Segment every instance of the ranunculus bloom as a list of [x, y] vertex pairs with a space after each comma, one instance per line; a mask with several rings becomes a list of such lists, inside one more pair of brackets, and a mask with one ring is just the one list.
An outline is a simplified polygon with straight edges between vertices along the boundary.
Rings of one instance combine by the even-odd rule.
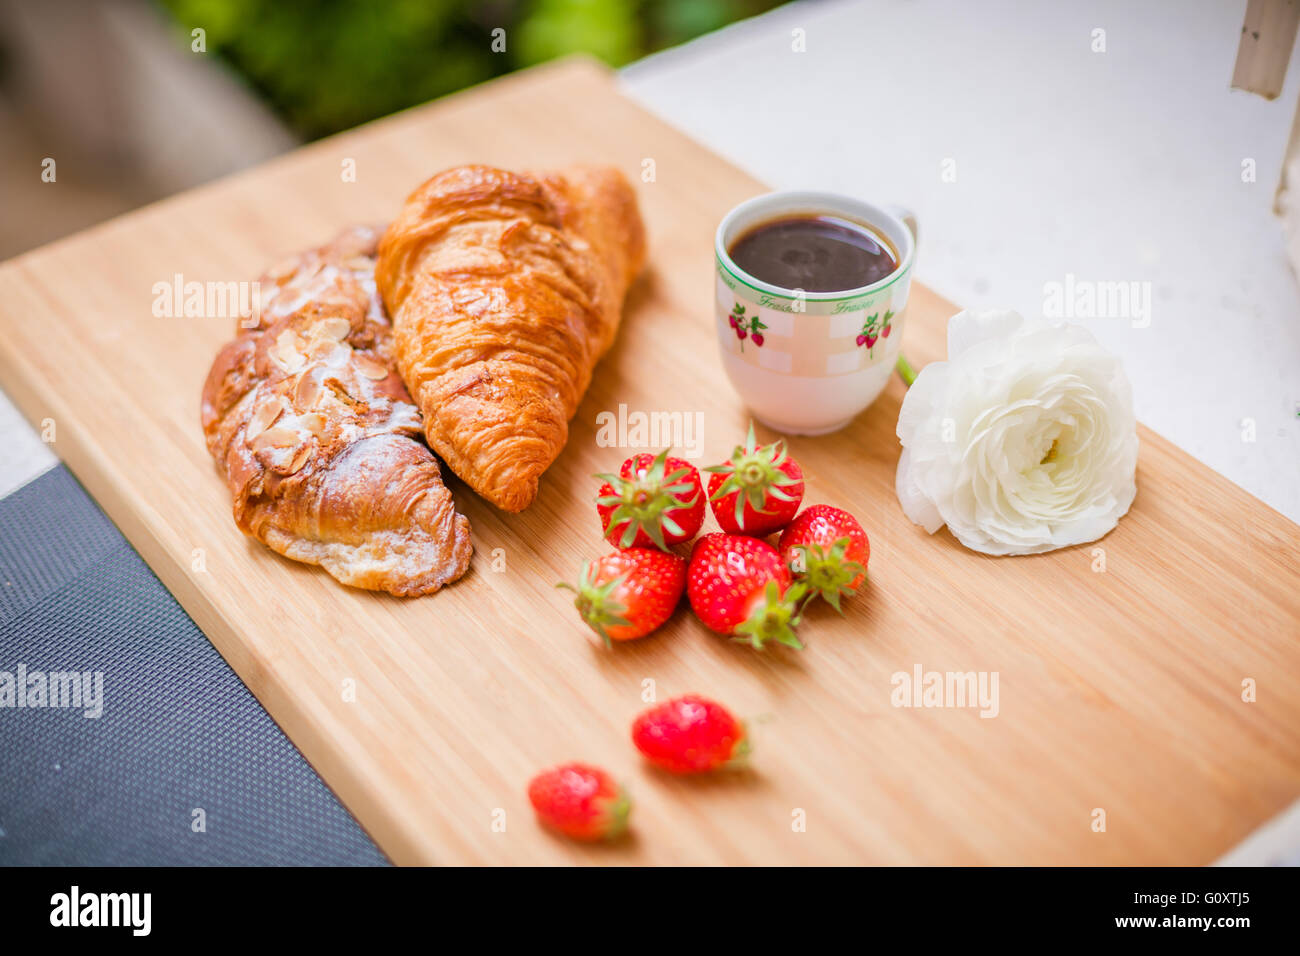
[[995, 556], [1036, 553], [1096, 540], [1114, 528], [1136, 497], [1135, 474], [1138, 443], [1130, 386], [1117, 357], [1103, 349], [1089, 332], [1077, 326], [1031, 323], [1015, 312], [961, 312], [949, 319], [947, 361], [927, 364], [907, 392], [896, 429], [903, 446], [896, 478], [896, 492], [907, 516], [933, 533], [946, 524], [963, 546]]

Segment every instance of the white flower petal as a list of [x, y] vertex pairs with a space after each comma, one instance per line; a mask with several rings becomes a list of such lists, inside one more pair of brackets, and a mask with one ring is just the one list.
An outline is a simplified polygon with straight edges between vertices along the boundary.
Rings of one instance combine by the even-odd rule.
[[896, 431], [901, 440], [905, 434], [911, 435], [926, 422], [932, 420], [935, 407], [945, 402], [948, 385], [948, 371], [946, 362], [933, 362], [923, 368], [905, 394]]
[[1137, 440], [1130, 385], [1117, 358], [1103, 349], [1085, 328], [1030, 323], [1014, 312], [960, 312], [948, 322], [949, 360], [926, 366], [905, 396], [896, 431], [903, 446], [896, 478], [896, 492], [907, 517], [932, 533], [945, 524], [964, 546], [990, 554], [1031, 554], [1095, 540], [1112, 529], [1134, 500]]
[[931, 499], [924, 495], [913, 483], [910, 468], [910, 456], [908, 450], [904, 448], [896, 474], [896, 492], [904, 512], [913, 523], [921, 525], [932, 535], [945, 525], [944, 519]]

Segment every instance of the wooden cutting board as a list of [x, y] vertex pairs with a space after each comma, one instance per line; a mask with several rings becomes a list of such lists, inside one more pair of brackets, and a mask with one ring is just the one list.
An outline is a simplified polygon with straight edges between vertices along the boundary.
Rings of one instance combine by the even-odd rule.
[[[756, 652], [710, 634], [684, 610], [657, 636], [607, 653], [577, 622], [569, 597], [552, 586], [602, 549], [592, 505], [594, 472], [615, 469], [627, 451], [597, 446], [597, 414], [611, 409], [702, 412], [704, 458], [721, 460], [742, 434], [748, 416], [722, 376], [713, 330], [712, 234], [721, 215], [764, 187], [620, 96], [609, 73], [583, 60], [527, 72], [304, 148], [252, 171], [160, 203], [0, 266], [0, 382], [33, 423], [54, 422], [55, 448], [329, 784], [394, 860], [403, 863], [1208, 863], [1300, 794], [1300, 528], [1144, 428], [1137, 501], [1130, 515], [1102, 543], [1031, 558], [993, 559], [965, 551], [944, 531], [932, 538], [904, 518], [893, 494], [900, 381], [842, 433], [790, 442], [810, 477], [808, 498], [852, 509], [872, 536], [871, 583], [841, 618], [819, 606], [803, 630], [808, 649]], [[650, 239], [650, 268], [630, 297], [619, 342], [602, 364], [536, 504], [519, 516], [500, 514], [454, 482], [477, 548], [470, 574], [438, 596], [405, 601], [341, 587], [319, 570], [288, 562], [239, 534], [197, 424], [200, 383], [232, 320], [154, 317], [156, 282], [252, 279], [285, 254], [323, 241], [348, 222], [386, 220], [412, 188], [437, 169], [473, 160], [536, 169], [580, 160], [617, 163], [637, 184]], [[642, 766], [627, 730], [651, 686], [660, 699], [687, 691], [707, 693], [753, 719], [753, 772], [698, 780], [671, 779]], [[631, 786], [635, 837], [619, 846], [577, 847], [540, 831], [526, 802], [525, 784], [537, 769], [573, 758], [602, 764]], [[998, 672], [1000, 712], [892, 707], [892, 674], [923, 671]], [[902, 332], [914, 365], [942, 357], [951, 304], [916, 286]], [[1242, 701], [1245, 679], [1255, 681], [1257, 701]], [[645, 159], [654, 160], [654, 182], [640, 181]]]

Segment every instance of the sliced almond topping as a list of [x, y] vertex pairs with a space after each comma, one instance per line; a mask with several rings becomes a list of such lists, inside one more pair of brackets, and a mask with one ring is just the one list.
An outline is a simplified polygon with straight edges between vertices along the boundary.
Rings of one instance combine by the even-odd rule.
[[320, 367], [312, 366], [302, 373], [295, 387], [294, 394], [294, 403], [298, 409], [310, 409], [316, 407], [324, 396], [324, 390], [316, 373]]
[[303, 343], [299, 336], [291, 329], [286, 329], [278, 335], [275, 343], [269, 351], [271, 358], [286, 372], [293, 373], [301, 369], [306, 360], [301, 351]]
[[299, 426], [319, 438], [324, 434], [326, 423], [325, 417], [319, 413], [313, 412], [299, 416], [298, 421]]
[[287, 475], [291, 475], [297, 473], [306, 463], [312, 452], [312, 448], [310, 444], [304, 444], [295, 455], [283, 473]]
[[368, 379], [379, 381], [387, 378], [389, 372], [386, 366], [366, 356], [359, 355], [355, 358], [354, 366], [358, 374]]
[[261, 451], [267, 448], [285, 448], [292, 447], [300, 443], [300, 439], [296, 431], [282, 427], [275, 427], [263, 432], [251, 443], [254, 451]]
[[266, 431], [283, 413], [286, 407], [284, 400], [281, 396], [275, 395], [258, 405], [250, 419], [245, 432], [245, 439], [250, 442]]
[[314, 324], [314, 331], [318, 331], [323, 337], [335, 341], [341, 341], [351, 333], [351, 324], [347, 319], [340, 316], [327, 318]]
[[280, 370], [288, 374], [293, 374], [300, 371], [305, 362], [305, 357], [298, 353], [292, 352], [285, 353], [277, 347], [273, 346], [269, 352], [272, 361]]

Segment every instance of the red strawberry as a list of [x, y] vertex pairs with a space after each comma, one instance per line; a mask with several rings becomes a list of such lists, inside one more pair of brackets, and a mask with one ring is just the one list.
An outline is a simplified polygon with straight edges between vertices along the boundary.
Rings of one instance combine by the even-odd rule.
[[744, 327], [738, 327], [736, 331], [739, 339], [744, 340], [747, 336], [748, 333]]
[[716, 769], [743, 760], [750, 748], [744, 725], [720, 704], [697, 695], [687, 695], [673, 699], [644, 711], [635, 720], [632, 726], [632, 739], [637, 748], [653, 765], [674, 773], [697, 773]]
[[755, 346], [761, 347], [764, 342], [764, 338], [762, 334], [757, 332], [752, 335], [752, 341]]
[[705, 498], [700, 474], [694, 466], [679, 458], [669, 457], [666, 450], [657, 456], [643, 453], [632, 456], [623, 463], [618, 476], [604, 474], [595, 476], [604, 480], [597, 497], [597, 507], [605, 537], [621, 548], [657, 546], [662, 549], [694, 538], [703, 523]]
[[557, 586], [577, 592], [575, 604], [585, 622], [610, 645], [612, 641], [633, 640], [654, 631], [671, 616], [681, 598], [686, 583], [687, 561], [678, 555], [650, 548], [632, 548], [613, 552], [586, 564], [577, 586], [562, 583]]
[[885, 325], [881, 332], [881, 336], [886, 338], [889, 337], [892, 328], [893, 327], [889, 325]]
[[623, 789], [603, 770], [578, 763], [571, 763], [539, 773], [529, 784], [528, 795], [540, 821], [571, 838], [582, 841], [593, 841], [616, 838], [626, 830], [631, 804]]
[[865, 338], [865, 343], [868, 348], [872, 348], [878, 339], [878, 335], [866, 335]]
[[731, 314], [729, 317], [729, 325], [734, 329], [736, 328], [738, 323], [735, 315]]
[[823, 504], [810, 506], [797, 516], [781, 535], [779, 545], [781, 556], [795, 573], [796, 578], [806, 583], [810, 591], [819, 594], [839, 611], [841, 597], [855, 593], [865, 580], [870, 553], [869, 539], [859, 522], [848, 512]]
[[802, 467], [787, 453], [783, 440], [758, 448], [751, 423], [745, 445], [737, 447], [727, 464], [704, 469], [711, 474], [708, 484], [709, 501], [720, 527], [726, 532], [762, 537], [780, 530], [795, 516], [804, 491]]
[[770, 639], [797, 648], [803, 648], [793, 629], [798, 623], [798, 603], [807, 591], [803, 584], [792, 585], [790, 572], [774, 547], [756, 538], [711, 532], [696, 541], [688, 568], [687, 593], [691, 606], [701, 621], [712, 630], [760, 648]]
[[863, 334], [859, 334], [856, 338], [856, 344], [859, 346], [865, 346], [867, 342], [867, 336]]

